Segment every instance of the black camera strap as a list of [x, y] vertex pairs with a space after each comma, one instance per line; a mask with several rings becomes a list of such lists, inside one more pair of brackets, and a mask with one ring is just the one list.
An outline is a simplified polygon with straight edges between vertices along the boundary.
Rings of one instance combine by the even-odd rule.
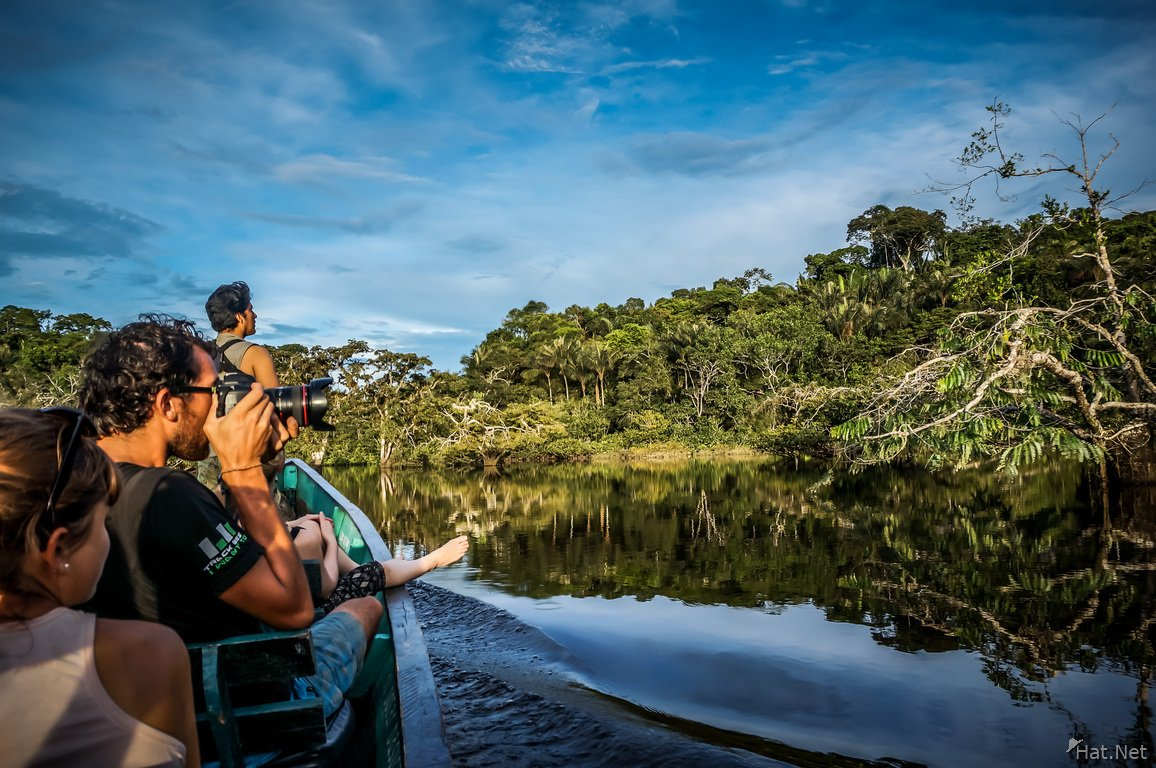
[[[253, 343], [240, 338], [233, 338], [221, 345], [217, 348], [221, 355], [220, 370], [221, 373], [242, 373], [239, 363], [248, 349]], [[239, 344], [245, 345], [237, 355], [230, 356], [227, 351]]]

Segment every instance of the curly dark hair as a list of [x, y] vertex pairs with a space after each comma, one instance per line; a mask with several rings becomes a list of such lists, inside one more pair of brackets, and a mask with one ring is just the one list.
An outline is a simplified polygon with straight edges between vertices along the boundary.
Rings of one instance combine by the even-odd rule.
[[206, 312], [211, 325], [215, 331], [220, 332], [234, 327], [237, 323], [236, 315], [244, 312], [251, 304], [251, 290], [243, 280], [219, 286], [210, 296], [205, 305]]
[[195, 351], [199, 348], [216, 358], [216, 345], [204, 339], [191, 321], [158, 314], [142, 314], [137, 322], [130, 323], [112, 333], [91, 352], [83, 363], [81, 389], [79, 398], [80, 406], [91, 418], [101, 436], [130, 433], [143, 426], [149, 420], [153, 400], [160, 389], [192, 384], [198, 376]]

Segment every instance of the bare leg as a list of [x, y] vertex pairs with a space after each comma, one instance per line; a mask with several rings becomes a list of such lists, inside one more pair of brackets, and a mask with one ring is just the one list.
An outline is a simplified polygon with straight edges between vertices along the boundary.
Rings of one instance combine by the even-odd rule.
[[439, 548], [420, 558], [413, 560], [392, 559], [381, 563], [386, 575], [386, 585], [395, 586], [402, 584], [442, 566], [448, 565], [461, 559], [469, 548], [469, 538], [463, 535], [451, 540]]
[[296, 520], [289, 523], [289, 528], [301, 530], [293, 537], [294, 545], [299, 555], [303, 559], [322, 560], [324, 551], [324, 544], [318, 527], [305, 520]]
[[332, 533], [332, 526], [328, 526], [328, 538], [325, 534], [327, 527], [310, 518], [300, 518], [289, 523], [290, 527], [301, 529], [294, 539], [294, 544], [300, 557], [304, 560], [317, 560], [321, 566], [321, 596], [326, 599], [332, 592], [338, 580], [336, 551], [339, 551]]
[[[318, 517], [318, 523], [323, 541], [323, 546], [326, 558], [325, 563], [326, 572], [334, 574], [334, 581], [357, 567], [358, 563], [352, 560], [340, 547], [336, 539], [332, 520], [327, 517]], [[331, 586], [326, 592], [326, 598], [332, 590]]]
[[358, 566], [358, 563], [352, 560], [344, 551], [337, 547], [337, 561], [338, 571], [340, 575], [344, 575]]

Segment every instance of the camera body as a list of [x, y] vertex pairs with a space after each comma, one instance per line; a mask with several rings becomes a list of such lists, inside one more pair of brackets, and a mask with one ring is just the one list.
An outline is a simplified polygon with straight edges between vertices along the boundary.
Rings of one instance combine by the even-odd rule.
[[[272, 403], [277, 414], [283, 421], [292, 415], [301, 427], [309, 427], [322, 431], [333, 431], [334, 427], [324, 421], [328, 406], [326, 390], [332, 383], [332, 378], [324, 377], [311, 380], [308, 384], [273, 387], [263, 390]], [[234, 372], [220, 374], [218, 385], [218, 403], [217, 416], [222, 417], [247, 395], [256, 379], [244, 373]]]

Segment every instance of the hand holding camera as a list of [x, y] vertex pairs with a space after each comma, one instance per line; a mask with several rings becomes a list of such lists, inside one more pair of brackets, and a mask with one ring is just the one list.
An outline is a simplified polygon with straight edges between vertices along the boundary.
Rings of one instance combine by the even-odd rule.
[[[332, 378], [320, 378], [303, 385], [261, 388], [254, 378], [242, 372], [224, 373], [219, 379], [214, 412], [206, 422], [205, 430], [221, 462], [222, 473], [258, 465], [275, 457], [287, 441], [297, 436], [302, 425], [322, 431], [331, 431], [335, 428], [324, 421], [328, 406], [325, 390], [332, 382]], [[239, 440], [236, 454], [224, 443]], [[246, 434], [238, 436], [233, 432], [248, 430]]]
[[210, 413], [205, 423], [204, 430], [221, 463], [222, 473], [260, 466], [262, 458], [268, 450], [274, 434], [273, 421], [274, 405], [255, 381], [244, 396], [237, 398], [227, 414], [222, 415], [219, 400], [224, 397], [223, 391], [217, 394], [218, 402], [215, 411]]

